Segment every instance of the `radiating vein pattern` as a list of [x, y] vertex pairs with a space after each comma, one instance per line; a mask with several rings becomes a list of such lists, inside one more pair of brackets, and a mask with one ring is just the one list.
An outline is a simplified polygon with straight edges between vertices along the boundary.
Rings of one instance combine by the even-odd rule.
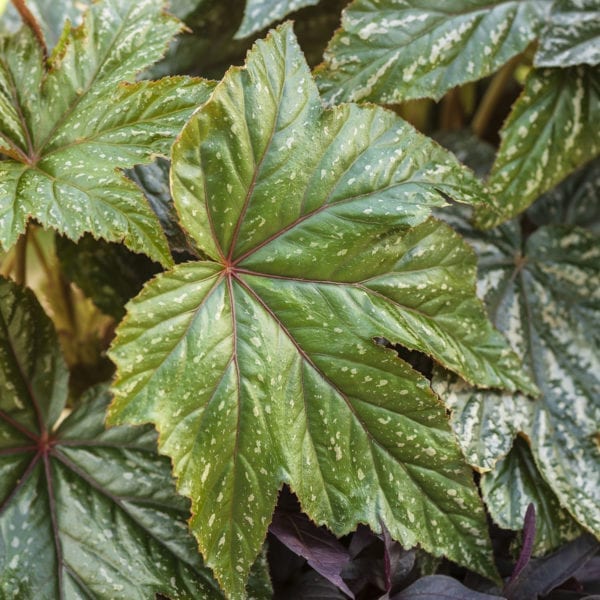
[[448, 153], [387, 110], [349, 105], [325, 110], [289, 24], [254, 45], [243, 68], [231, 69], [204, 105], [192, 117], [173, 148], [171, 180], [174, 201], [188, 235], [213, 260], [182, 264], [154, 279], [129, 306], [110, 354], [119, 368], [109, 423], [155, 423], [161, 451], [171, 457], [180, 492], [192, 498], [191, 526], [208, 565], [231, 598], [242, 598], [246, 575], [261, 546], [282, 484], [290, 484], [310, 518], [341, 536], [363, 522], [378, 530], [384, 521], [394, 537], [407, 545], [419, 544], [491, 576], [488, 540], [475, 532], [485, 522], [481, 504], [449, 429], [444, 409], [426, 379], [373, 339], [380, 335], [425, 353], [479, 385], [536, 391], [499, 334], [491, 327], [475, 294], [475, 255], [450, 228], [429, 217], [432, 207], [445, 205], [447, 195], [462, 203], [486, 202], [477, 178]]

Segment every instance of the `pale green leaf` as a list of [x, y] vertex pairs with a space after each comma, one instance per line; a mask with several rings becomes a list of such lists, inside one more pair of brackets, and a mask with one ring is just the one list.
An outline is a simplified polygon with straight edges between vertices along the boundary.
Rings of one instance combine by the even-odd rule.
[[133, 251], [144, 253], [165, 265], [172, 262], [157, 220], [138, 188], [120, 173], [119, 169], [150, 161], [155, 154], [167, 154], [175, 136], [195, 107], [207, 98], [213, 86], [209, 82], [185, 78], [169, 78], [158, 81], [134, 83], [136, 73], [161, 57], [170, 38], [180, 30], [180, 23], [162, 13], [162, 3], [157, 0], [144, 0], [134, 3], [123, 0], [106, 0], [93, 5], [80, 28], [66, 31], [59, 45], [46, 65], [37, 39], [29, 28], [24, 27], [13, 36], [3, 40], [0, 58], [0, 150], [10, 158], [0, 162], [0, 246], [11, 247], [31, 217], [75, 240], [86, 231], [110, 241], [123, 241]]
[[301, 8], [318, 4], [320, 0], [246, 0], [243, 20], [235, 37], [241, 38], [246, 37], [253, 33], [261, 30], [269, 25], [282, 19], [287, 15]]
[[497, 461], [508, 453], [515, 435], [521, 431], [530, 442], [533, 455], [540, 473], [560, 502], [579, 523], [597, 535], [600, 530], [600, 512], [597, 497], [600, 481], [599, 457], [597, 436], [600, 417], [600, 358], [598, 351], [600, 344], [600, 252], [595, 236], [586, 230], [573, 227], [543, 226], [524, 241], [517, 224], [512, 222], [488, 233], [478, 233], [463, 225], [461, 231], [478, 252], [480, 269], [479, 287], [486, 300], [491, 318], [501, 331], [505, 332], [514, 349], [521, 355], [542, 393], [539, 399], [533, 401], [521, 395], [476, 391], [461, 383], [442, 383], [435, 386], [453, 412], [451, 421], [468, 461], [484, 472], [497, 467]]
[[179, 598], [215, 599], [223, 597], [196, 550], [193, 537], [187, 532], [188, 502], [176, 493], [171, 477], [169, 461], [156, 453], [156, 435], [152, 428], [121, 427], [105, 431], [103, 421], [110, 396], [103, 387], [92, 389], [77, 408], [57, 428], [57, 421], [66, 407], [68, 375], [52, 325], [33, 295], [7, 280], [0, 279], [0, 494], [0, 597], [5, 598], [79, 598], [145, 600], [160, 592]]
[[541, 34], [539, 47], [534, 60], [536, 66], [543, 67], [558, 67], [563, 68], [580, 64], [597, 65], [600, 61], [600, 5], [597, 0], [555, 0], [549, 17], [549, 21]]
[[330, 102], [367, 100], [384, 103], [395, 103], [409, 99], [426, 97], [438, 99], [454, 86], [479, 79], [494, 72], [512, 57], [521, 52], [535, 39], [545, 19], [550, 3], [546, 0], [454, 0], [450, 2], [433, 2], [429, 0], [354, 0], [343, 13], [341, 29], [337, 32], [326, 50], [324, 64], [317, 70], [317, 81], [324, 97]]
[[491, 192], [495, 200], [497, 212], [482, 210], [477, 216], [476, 222], [483, 227], [491, 227], [520, 213], [543, 193], [553, 187], [570, 173], [595, 157], [600, 153], [600, 138], [597, 132], [597, 125], [600, 120], [600, 68], [584, 66], [561, 69], [547, 69], [533, 70], [527, 80], [524, 91], [515, 104], [501, 131], [502, 141], [488, 183]]
[[477, 179], [452, 156], [390, 112], [374, 107], [343, 106], [325, 110], [289, 24], [254, 45], [244, 69], [234, 68], [186, 125], [172, 151], [172, 194], [183, 225], [201, 250], [214, 260], [183, 264], [153, 280], [129, 306], [110, 354], [119, 368], [109, 422], [155, 423], [160, 432], [160, 450], [172, 458], [180, 492], [192, 499], [192, 527], [206, 560], [230, 595], [240, 598], [247, 572], [263, 541], [280, 486], [287, 482], [298, 495], [305, 513], [340, 536], [363, 522], [380, 531], [382, 520], [395, 538], [407, 546], [417, 544], [493, 577], [480, 502], [449, 429], [443, 406], [430, 390], [429, 382], [373, 339], [380, 335], [426, 353], [481, 385], [532, 388], [502, 338], [490, 326], [475, 295], [475, 255], [450, 228], [428, 217], [432, 207], [444, 205], [443, 193], [463, 202], [476, 202], [481, 191]]
[[485, 473], [480, 480], [480, 484], [484, 500], [492, 518], [501, 528], [518, 531], [523, 528], [524, 516], [529, 504], [533, 503], [536, 508], [536, 533], [534, 543], [534, 554], [543, 555], [580, 535], [581, 529], [569, 514], [561, 506], [553, 491], [541, 476], [536, 466], [527, 443], [522, 437], [517, 437], [508, 455], [501, 459], [493, 470]]

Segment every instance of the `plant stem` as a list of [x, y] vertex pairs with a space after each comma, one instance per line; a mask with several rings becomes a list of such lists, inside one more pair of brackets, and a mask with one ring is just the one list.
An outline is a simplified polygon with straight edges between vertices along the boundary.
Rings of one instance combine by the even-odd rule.
[[27, 256], [27, 248], [29, 227], [18, 239], [15, 246], [14, 276], [15, 281], [19, 285], [25, 285], [26, 280]]
[[503, 92], [515, 69], [523, 57], [519, 54], [506, 63], [493, 78], [487, 89], [472, 121], [472, 131], [479, 137], [483, 137], [496, 108], [502, 97]]

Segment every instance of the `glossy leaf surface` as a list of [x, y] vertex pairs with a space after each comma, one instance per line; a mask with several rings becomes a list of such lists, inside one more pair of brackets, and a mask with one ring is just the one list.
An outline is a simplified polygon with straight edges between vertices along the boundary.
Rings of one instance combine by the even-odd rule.
[[198, 556], [192, 536], [187, 531], [188, 503], [175, 493], [168, 461], [156, 453], [156, 434], [151, 428], [115, 428], [105, 432], [103, 422], [109, 395], [102, 387], [92, 390], [73, 413], [56, 429], [56, 423], [66, 405], [68, 376], [52, 325], [30, 291], [23, 291], [11, 282], [0, 278], [0, 473], [0, 595], [7, 598], [92, 598], [145, 599], [159, 592], [183, 598], [222, 598], [220, 591]]
[[556, 0], [553, 4], [548, 23], [541, 35], [540, 43], [535, 58], [535, 66], [563, 68], [582, 64], [593, 65], [600, 63], [600, 6], [596, 0]]
[[[460, 230], [475, 247], [480, 257], [480, 289], [486, 300], [491, 317], [501, 331], [506, 333], [515, 350], [521, 355], [543, 394], [534, 402], [519, 394], [511, 395], [498, 392], [477, 392], [461, 383], [435, 386], [453, 411], [452, 422], [468, 461], [482, 470], [498, 469], [518, 471], [521, 481], [527, 481], [528, 463], [513, 454], [507, 463], [495, 464], [510, 451], [514, 436], [521, 431], [529, 440], [537, 468], [564, 508], [583, 526], [596, 533], [600, 530], [600, 513], [597, 501], [600, 479], [597, 439], [600, 414], [599, 348], [600, 290], [600, 253], [595, 236], [586, 230], [573, 227], [543, 226], [523, 241], [517, 225], [512, 222], [488, 233], [478, 233], [465, 227]], [[516, 503], [518, 494], [524, 496], [520, 501], [523, 505], [530, 492], [515, 485], [510, 499], [489, 493], [486, 498], [490, 503], [499, 502], [490, 510], [507, 515], [507, 502]], [[537, 505], [540, 518], [545, 512]], [[503, 476], [499, 471], [491, 479]]]
[[214, 85], [204, 81], [178, 77], [134, 83], [136, 74], [160, 58], [168, 41], [180, 30], [180, 22], [164, 14], [160, 0], [144, 0], [134, 3], [123, 0], [105, 0], [91, 6], [81, 27], [66, 31], [59, 45], [46, 64], [38, 39], [28, 26], [2, 41], [0, 71], [0, 150], [8, 159], [0, 161], [0, 244], [6, 248], [13, 244], [31, 218], [76, 240], [86, 231], [110, 241], [123, 241], [131, 250], [146, 254], [163, 265], [172, 263], [166, 243], [156, 219], [138, 188], [117, 170], [150, 161], [154, 154], [167, 154], [175, 136], [195, 107], [207, 98]]
[[329, 102], [340, 102], [364, 100], [391, 104], [414, 98], [427, 97], [437, 99], [454, 86], [479, 79], [494, 72], [512, 57], [521, 52], [535, 39], [543, 24], [551, 3], [544, 0], [456, 0], [450, 2], [433, 2], [429, 0], [411, 0], [400, 2], [393, 0], [354, 0], [343, 13], [342, 26], [331, 41], [325, 54], [325, 61], [318, 71], [317, 80], [322, 93]]
[[341, 535], [363, 521], [377, 530], [383, 520], [394, 537], [410, 547], [416, 543], [491, 575], [487, 542], [474, 533], [484, 522], [480, 503], [450, 434], [443, 408], [423, 378], [372, 338], [383, 335], [425, 352], [482, 385], [532, 388], [499, 335], [490, 327], [474, 294], [475, 256], [447, 226], [427, 218], [432, 206], [444, 204], [440, 191], [466, 202], [475, 202], [480, 188], [476, 178], [451, 156], [387, 110], [346, 106], [325, 112], [289, 24], [254, 46], [245, 69], [231, 69], [210, 99], [187, 124], [172, 152], [172, 191], [182, 223], [199, 248], [216, 262], [187, 263], [155, 278], [130, 305], [111, 353], [119, 370], [109, 422], [154, 422], [159, 430], [161, 450], [172, 458], [180, 492], [192, 498], [192, 527], [205, 557], [232, 598], [240, 596], [247, 571], [263, 540], [281, 483], [290, 483], [309, 518]]
[[486, 227], [493, 226], [520, 213], [543, 193], [552, 188], [572, 172], [600, 154], [600, 143], [596, 125], [600, 120], [600, 68], [580, 66], [563, 69], [547, 69], [533, 70], [527, 80], [522, 94], [515, 104], [501, 131], [502, 141], [488, 183], [491, 192], [494, 197], [498, 213], [482, 211], [477, 220], [479, 225]]

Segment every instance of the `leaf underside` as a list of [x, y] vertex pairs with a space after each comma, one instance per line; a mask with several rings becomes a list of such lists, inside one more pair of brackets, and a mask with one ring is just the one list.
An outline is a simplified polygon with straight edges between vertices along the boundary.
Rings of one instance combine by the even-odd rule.
[[[437, 383], [436, 388], [453, 411], [452, 422], [468, 462], [484, 471], [494, 470], [483, 478], [482, 487], [491, 512], [500, 523], [518, 530], [521, 525], [511, 504], [524, 506], [538, 495], [537, 511], [540, 518], [556, 516], [556, 520], [542, 523], [542, 528], [554, 528], [553, 536], [547, 530], [537, 542], [548, 549], [573, 535], [575, 525], [558, 510], [555, 500], [546, 507], [540, 506], [541, 498], [550, 498], [546, 492], [551, 490], [560, 504], [579, 524], [598, 535], [600, 531], [600, 513], [596, 497], [600, 482], [598, 443], [598, 425], [600, 414], [599, 346], [600, 296], [599, 250], [595, 236], [587, 230], [563, 226], [543, 226], [523, 241], [517, 224], [512, 222], [488, 233], [480, 233], [456, 222], [457, 227], [477, 249], [480, 259], [479, 287], [486, 300], [492, 319], [523, 359], [543, 394], [533, 403], [521, 395], [476, 391], [458, 382]], [[535, 464], [546, 484], [533, 491], [533, 484], [509, 486], [510, 490], [502, 492], [502, 483], [512, 471], [511, 481], [531, 482], [532, 462], [519, 443], [511, 449], [516, 433], [522, 433], [529, 442]]]
[[317, 83], [325, 99], [330, 103], [361, 100], [393, 104], [410, 99], [427, 97], [438, 99], [455, 86], [490, 75], [511, 58], [524, 50], [536, 37], [544, 22], [551, 3], [544, 0], [502, 0], [491, 3], [487, 0], [458, 0], [434, 3], [429, 0], [410, 0], [400, 3], [393, 0], [354, 0], [343, 13], [341, 29], [335, 34], [325, 53], [325, 61], [317, 71]]
[[417, 543], [493, 577], [481, 504], [449, 429], [443, 407], [430, 389], [428, 381], [372, 339], [380, 335], [426, 353], [477, 384], [535, 391], [501, 337], [489, 325], [474, 293], [475, 255], [450, 228], [428, 217], [432, 207], [445, 204], [443, 193], [468, 204], [479, 201], [481, 190], [476, 178], [449, 154], [386, 110], [348, 105], [325, 111], [289, 24], [254, 46], [244, 68], [232, 68], [207, 102], [191, 119], [172, 149], [172, 191], [181, 222], [198, 248], [213, 260], [183, 264], [154, 279], [130, 305], [110, 354], [119, 369], [109, 423], [156, 423], [161, 451], [171, 457], [180, 492], [192, 499], [192, 527], [207, 562], [231, 597], [242, 597], [245, 576], [263, 540], [282, 483], [291, 485], [309, 518], [341, 535], [366, 522], [376, 531], [384, 521], [393, 536], [408, 547]]
[[223, 598], [216, 583], [203, 565], [185, 525], [189, 514], [188, 502], [175, 493], [169, 462], [156, 453], [156, 433], [150, 428], [121, 427], [105, 431], [103, 421], [110, 396], [104, 388], [91, 389], [80, 405], [56, 429], [55, 424], [65, 407], [68, 391], [68, 375], [52, 325], [30, 291], [21, 290], [13, 283], [0, 278], [0, 416], [0, 596], [8, 598], [66, 598], [83, 597], [145, 600], [159, 592], [181, 598]]
[[10, 248], [31, 218], [76, 240], [86, 231], [110, 241], [122, 241], [133, 251], [143, 253], [166, 265], [172, 264], [166, 241], [157, 220], [137, 186], [123, 176], [120, 170], [150, 161], [155, 154], [168, 154], [172, 141], [195, 107], [206, 99], [214, 86], [210, 82], [182, 77], [135, 82], [135, 76], [162, 56], [170, 39], [181, 29], [181, 23], [162, 12], [162, 1], [148, 0], [132, 3], [125, 0], [102, 0], [89, 9], [81, 26], [75, 29], [66, 28], [48, 63], [44, 61], [43, 50], [32, 30], [25, 25], [13, 36], [2, 38], [0, 56], [0, 150], [7, 158], [0, 162], [0, 246]]

